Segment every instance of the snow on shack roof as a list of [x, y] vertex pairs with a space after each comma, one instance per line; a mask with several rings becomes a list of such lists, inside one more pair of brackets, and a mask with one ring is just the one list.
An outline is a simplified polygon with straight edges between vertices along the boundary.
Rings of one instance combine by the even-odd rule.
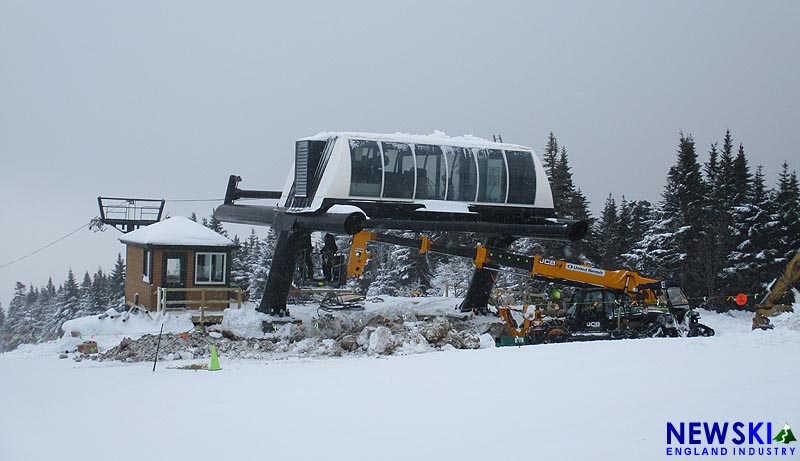
[[404, 133], [384, 134], [352, 132], [322, 132], [312, 136], [299, 139], [302, 140], [326, 140], [333, 137], [343, 136], [349, 138], [385, 141], [418, 144], [449, 145], [460, 147], [468, 147], [492, 149], [515, 150], [519, 150], [532, 151], [530, 147], [513, 144], [495, 142], [482, 138], [471, 135], [452, 137], [440, 131], [436, 130], [433, 134], [427, 135], [410, 134]]
[[146, 246], [195, 246], [218, 247], [231, 247], [236, 246], [231, 240], [185, 217], [177, 216], [144, 227], [119, 237], [119, 241], [125, 244], [132, 244]]

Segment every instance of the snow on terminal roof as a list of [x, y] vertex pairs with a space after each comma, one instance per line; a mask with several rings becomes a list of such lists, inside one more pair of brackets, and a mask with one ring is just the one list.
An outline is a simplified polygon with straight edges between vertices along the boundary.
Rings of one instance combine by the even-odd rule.
[[468, 147], [485, 148], [509, 150], [519, 150], [532, 151], [530, 147], [513, 144], [503, 143], [499, 143], [471, 135], [452, 137], [440, 131], [436, 130], [433, 134], [427, 135], [422, 135], [402, 133], [386, 134], [351, 132], [322, 132], [312, 136], [301, 138], [301, 140], [326, 140], [335, 136], [343, 136], [349, 138], [372, 140], [377, 140], [417, 144], [425, 144], [448, 145], [459, 147]]
[[229, 247], [236, 246], [231, 240], [185, 217], [177, 216], [139, 229], [119, 237], [119, 241], [126, 244], [133, 244], [147, 246], [153, 245], [166, 246], [196, 246]]

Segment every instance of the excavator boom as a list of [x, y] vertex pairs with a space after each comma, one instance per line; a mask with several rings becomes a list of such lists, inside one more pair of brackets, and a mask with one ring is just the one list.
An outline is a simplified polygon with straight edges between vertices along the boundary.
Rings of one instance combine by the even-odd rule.
[[785, 295], [800, 279], [800, 252], [798, 252], [787, 265], [784, 271], [772, 285], [767, 295], [762, 302], [756, 306], [756, 312], [753, 322], [752, 329], [760, 328], [764, 330], [774, 328], [767, 317], [774, 315], [781, 312], [793, 312], [792, 306], [780, 304], [781, 300]]

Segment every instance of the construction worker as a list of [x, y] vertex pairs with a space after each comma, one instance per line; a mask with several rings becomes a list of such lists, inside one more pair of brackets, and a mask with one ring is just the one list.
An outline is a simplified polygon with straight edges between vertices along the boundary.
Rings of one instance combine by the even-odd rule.
[[314, 276], [314, 265], [312, 257], [313, 249], [311, 238], [311, 233], [301, 235], [298, 248], [301, 254], [300, 260], [301, 270], [306, 280], [313, 280]]
[[333, 272], [332, 269], [334, 265], [336, 254], [338, 252], [338, 248], [334, 234], [327, 233], [324, 238], [324, 245], [322, 251], [322, 266], [325, 282], [334, 282]]

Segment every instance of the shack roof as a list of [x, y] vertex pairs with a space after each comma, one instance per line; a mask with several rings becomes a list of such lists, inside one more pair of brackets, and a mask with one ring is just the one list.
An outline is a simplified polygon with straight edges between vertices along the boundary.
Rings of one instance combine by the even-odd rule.
[[185, 217], [177, 216], [144, 227], [119, 237], [119, 241], [125, 244], [131, 244], [143, 246], [186, 246], [209, 247], [232, 247], [236, 246], [231, 240], [204, 226]]

